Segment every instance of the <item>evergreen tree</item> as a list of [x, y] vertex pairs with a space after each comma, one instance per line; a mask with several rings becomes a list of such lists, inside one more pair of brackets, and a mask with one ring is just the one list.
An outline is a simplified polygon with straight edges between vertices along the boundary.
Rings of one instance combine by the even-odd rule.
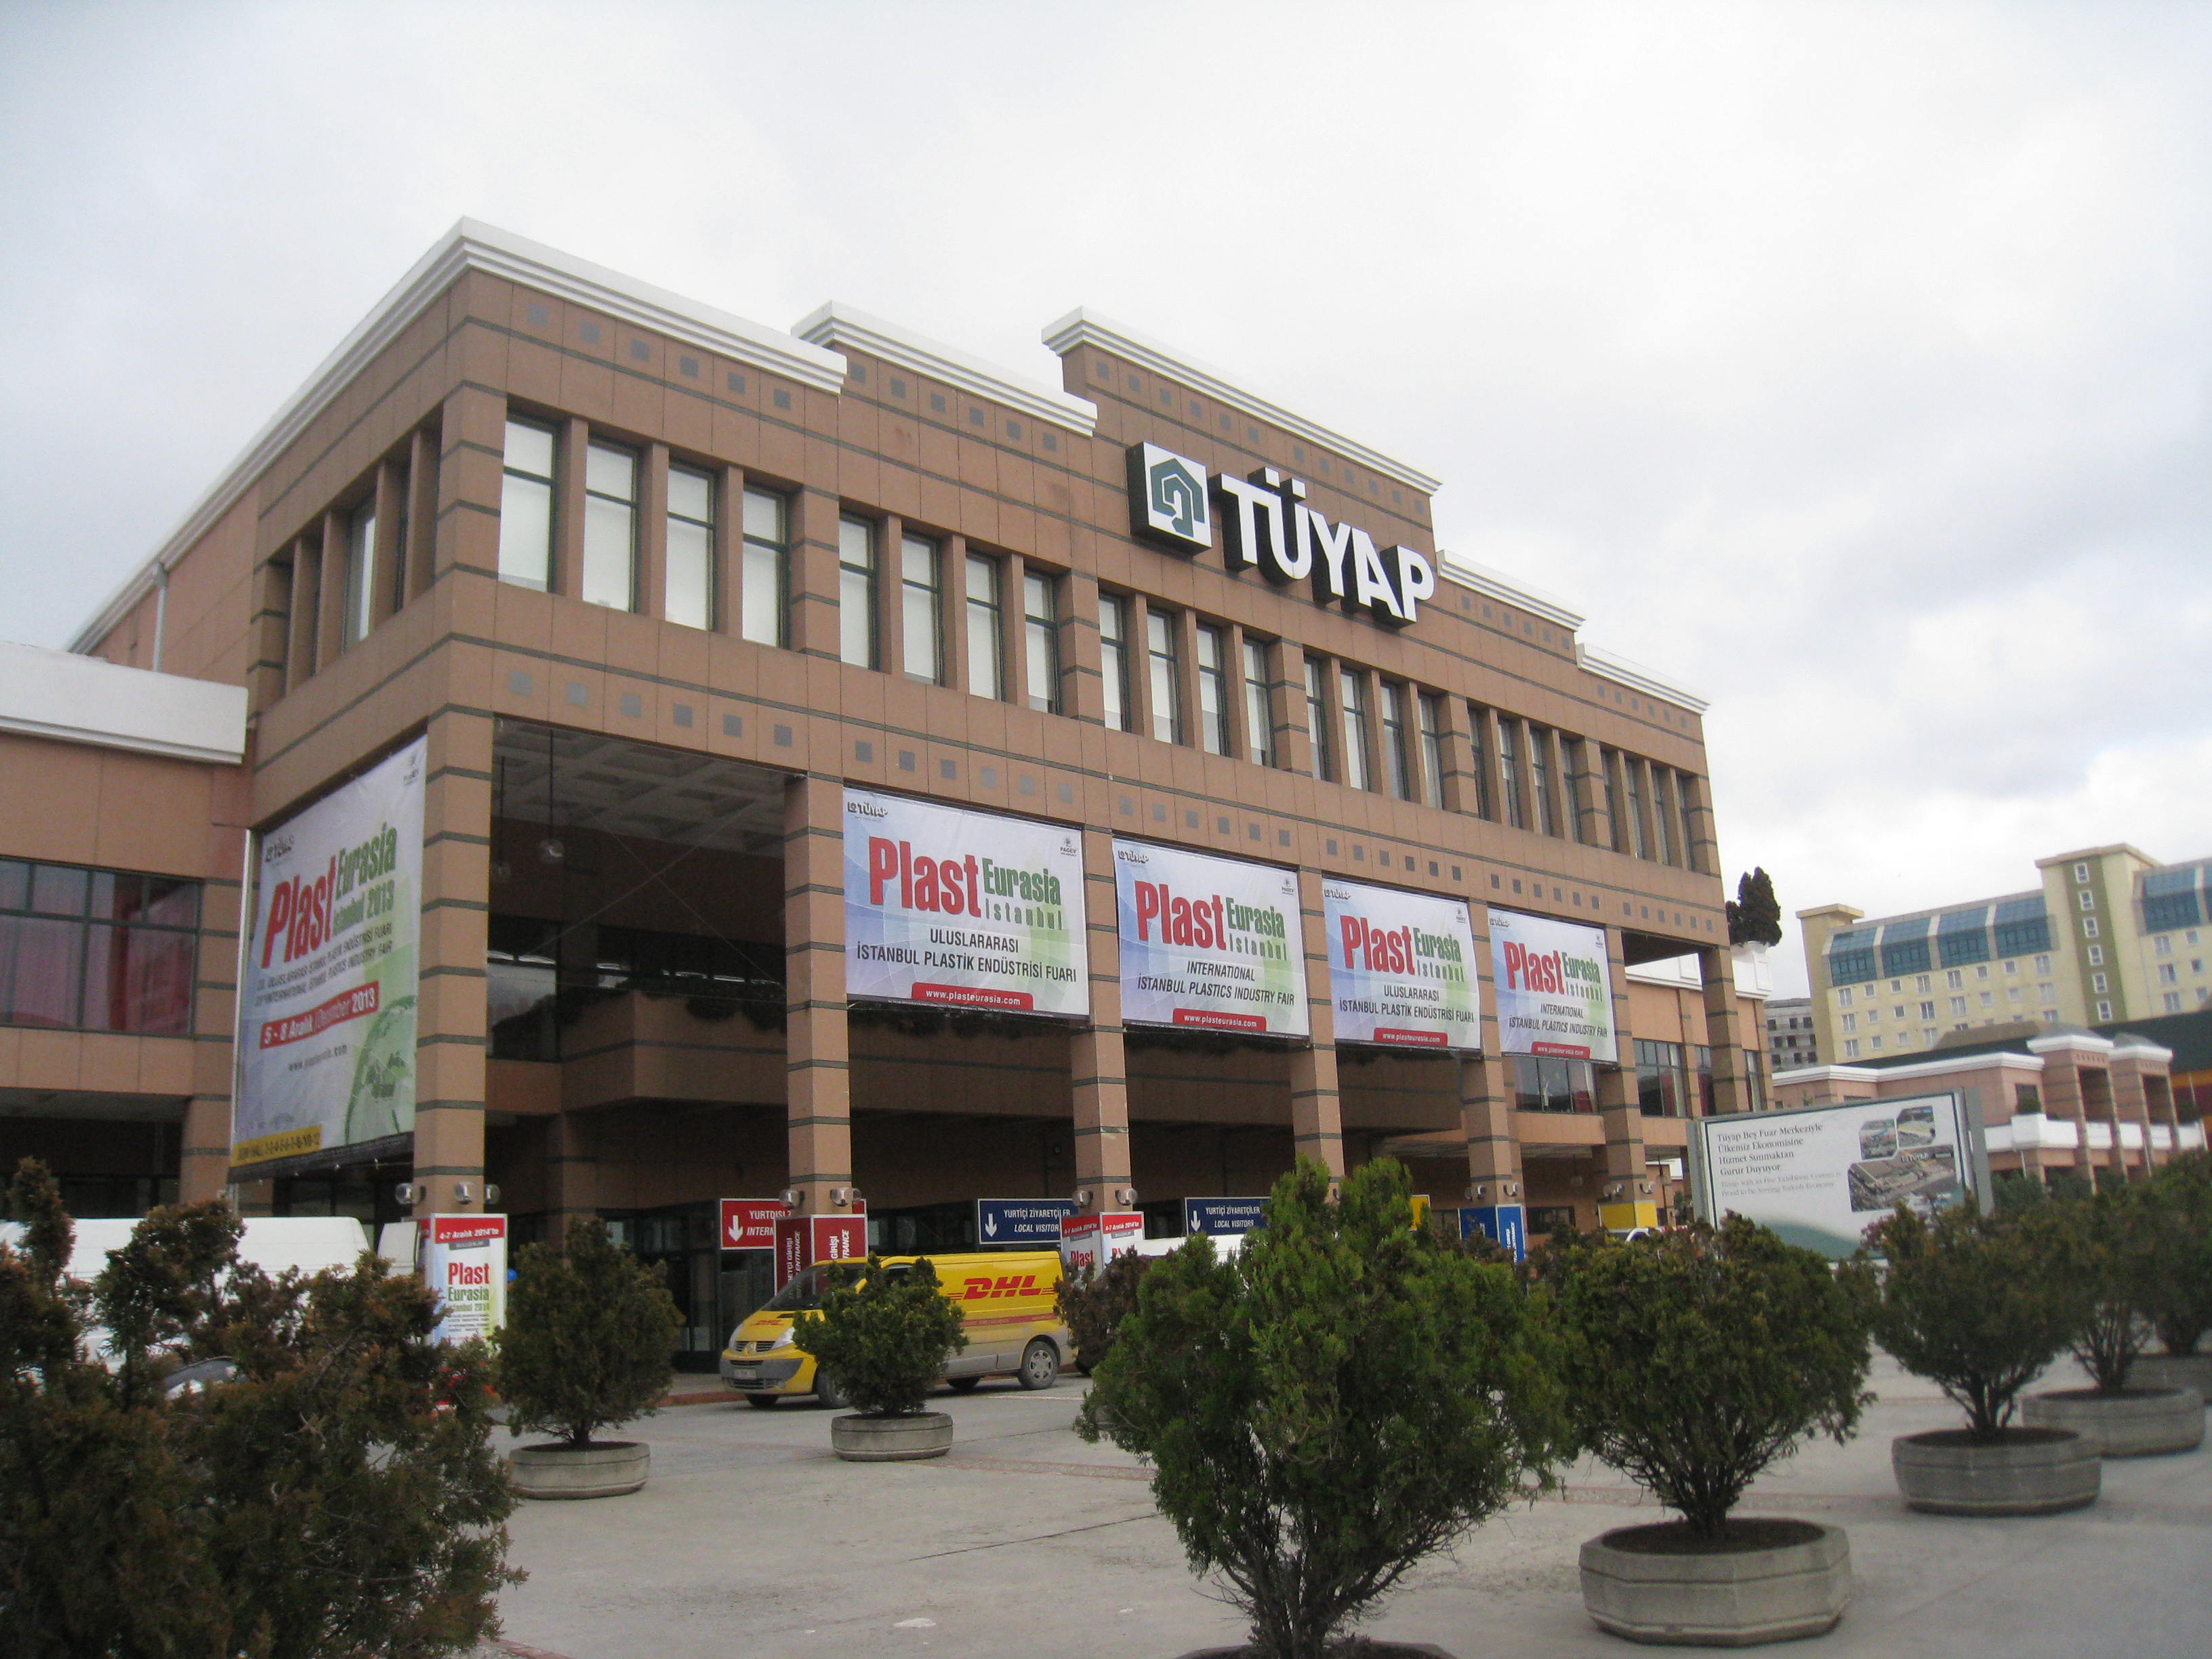
[[519, 1251], [500, 1347], [499, 1387], [512, 1408], [511, 1425], [517, 1432], [557, 1432], [572, 1448], [587, 1447], [595, 1431], [652, 1413], [669, 1385], [674, 1336], [683, 1322], [658, 1266], [645, 1265], [611, 1239], [602, 1219], [578, 1215], [568, 1222], [565, 1252], [547, 1243], [532, 1243]]
[[1727, 902], [1725, 908], [1730, 944], [1761, 943], [1771, 946], [1780, 944], [1782, 938], [1782, 913], [1770, 878], [1762, 867], [1757, 867], [1740, 878], [1736, 900]]
[[963, 1310], [942, 1294], [933, 1265], [927, 1257], [888, 1271], [873, 1254], [864, 1262], [832, 1267], [820, 1312], [799, 1312], [793, 1327], [794, 1346], [815, 1358], [819, 1370], [861, 1414], [881, 1418], [921, 1411], [929, 1389], [942, 1377], [949, 1357], [966, 1347]]

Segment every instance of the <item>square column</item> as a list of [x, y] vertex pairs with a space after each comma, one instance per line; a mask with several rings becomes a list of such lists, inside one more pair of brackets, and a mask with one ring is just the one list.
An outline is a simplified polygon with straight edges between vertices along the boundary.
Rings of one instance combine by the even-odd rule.
[[428, 726], [413, 1167], [416, 1215], [477, 1211], [483, 1209], [487, 1039], [486, 972], [493, 723], [485, 714], [450, 709], [433, 717]]
[[[2045, 1118], [2071, 1123], [2076, 1131], [2076, 1146], [2070, 1162], [2061, 1156], [2038, 1157], [2038, 1167], [2044, 1171], [2069, 1167], [2094, 1181], [2094, 1165], [2084, 1109], [2080, 1071], [2075, 1053], [2060, 1042], [2040, 1051], [2044, 1064], [2039, 1091]], [[2039, 1053], [2038, 1042], [2032, 1039], [2029, 1043], [2030, 1053]]]
[[[1656, 1205], [1647, 1189], [1650, 1185], [1641, 1130], [1641, 1109], [1635, 1085], [1633, 1038], [1628, 1018], [1630, 1001], [1620, 931], [1609, 926], [1605, 929], [1613, 1009], [1617, 1063], [1609, 1068], [1601, 1064], [1595, 1067], [1599, 1109], [1605, 1138], [1604, 1183], [1601, 1189], [1601, 1224], [1611, 1228], [1656, 1225]], [[1618, 1188], [1617, 1196], [1607, 1199], [1603, 1194]]]
[[1295, 1156], [1318, 1159], [1335, 1179], [1345, 1174], [1338, 1074], [1321, 876], [1316, 871], [1300, 870], [1298, 878], [1305, 980], [1311, 1035], [1310, 1045], [1293, 1051], [1291, 1057], [1291, 1115]]
[[1070, 1073], [1077, 1187], [1090, 1194], [1089, 1212], [1118, 1207], [1115, 1191], [1132, 1184], [1125, 1046], [1121, 1014], [1117, 913], [1110, 833], [1086, 830], [1083, 836], [1091, 1022], [1070, 1035]]
[[[848, 1213], [852, 1185], [848, 1027], [846, 996], [842, 783], [836, 778], [811, 774], [787, 781], [784, 817], [785, 943], [787, 984], [787, 1097], [789, 1183], [799, 1191], [805, 1214]], [[845, 1196], [833, 1202], [832, 1189]]]
[[1522, 1177], [1520, 1149], [1513, 1131], [1510, 1093], [1506, 1085], [1506, 1063], [1499, 1058], [1479, 1054], [1462, 1057], [1458, 1066], [1461, 1117], [1471, 1187], [1476, 1184], [1488, 1185], [1491, 1193], [1477, 1202], [1507, 1203], [1520, 1202]]
[[1741, 1018], [1733, 977], [1733, 957], [1728, 946], [1716, 945], [1701, 948], [1698, 952], [1703, 994], [1706, 1041], [1710, 1051], [1715, 1115], [1748, 1112], [1750, 1104], [1741, 1044]]
[[221, 1196], [228, 1179], [232, 1099], [227, 1092], [220, 1095], [197, 1095], [187, 1101], [179, 1152], [179, 1203], [188, 1204], [209, 1201]]

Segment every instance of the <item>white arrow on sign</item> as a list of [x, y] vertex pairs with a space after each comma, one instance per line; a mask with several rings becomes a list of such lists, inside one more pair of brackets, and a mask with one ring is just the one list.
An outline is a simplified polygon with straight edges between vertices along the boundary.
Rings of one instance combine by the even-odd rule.
[[990, 1212], [987, 1214], [984, 1228], [984, 1231], [987, 1237], [994, 1237], [998, 1230], [995, 1212]]

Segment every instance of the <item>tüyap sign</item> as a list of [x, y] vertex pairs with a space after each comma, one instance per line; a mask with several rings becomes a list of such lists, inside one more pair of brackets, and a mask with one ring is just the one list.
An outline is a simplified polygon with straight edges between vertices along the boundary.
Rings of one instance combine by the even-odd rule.
[[1212, 547], [1216, 502], [1219, 504], [1225, 562], [1233, 572], [1252, 568], [1279, 584], [1311, 580], [1317, 601], [1364, 611], [1378, 622], [1398, 627], [1417, 620], [1419, 604], [1436, 591], [1435, 568], [1426, 556], [1403, 544], [1379, 550], [1368, 532], [1349, 525], [1333, 526], [1306, 501], [1308, 484], [1273, 468], [1260, 468], [1247, 480], [1224, 474], [1212, 477], [1203, 465], [1146, 441], [1128, 448], [1127, 465], [1133, 535], [1171, 551], [1193, 556]]

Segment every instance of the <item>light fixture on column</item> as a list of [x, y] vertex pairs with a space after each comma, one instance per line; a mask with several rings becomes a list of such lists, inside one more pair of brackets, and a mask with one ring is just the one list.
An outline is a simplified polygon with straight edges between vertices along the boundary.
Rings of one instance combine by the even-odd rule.
[[501, 1188], [495, 1184], [487, 1182], [483, 1191], [483, 1200], [487, 1208], [498, 1204], [501, 1200]]
[[1137, 1201], [1137, 1193], [1133, 1188], [1119, 1188], [1115, 1190], [1115, 1202], [1117, 1208], [1123, 1210], [1133, 1209]]
[[394, 1200], [402, 1206], [411, 1207], [417, 1200], [419, 1194], [416, 1185], [411, 1182], [398, 1183], [394, 1188]]
[[1522, 1183], [1517, 1180], [1510, 1180], [1501, 1182], [1500, 1189], [1501, 1197], [1510, 1200], [1517, 1200], [1522, 1194]]
[[1079, 1189], [1073, 1194], [1073, 1200], [1079, 1212], [1087, 1212], [1091, 1206], [1091, 1193], [1087, 1189]]
[[1468, 1201], [1479, 1204], [1486, 1203], [1488, 1197], [1488, 1185], [1483, 1182], [1473, 1182], [1467, 1187], [1465, 1195]]
[[1614, 1181], [1605, 1185], [1601, 1190], [1601, 1197], [1607, 1201], [1614, 1201], [1621, 1197], [1624, 1188], [1621, 1182]]
[[802, 1189], [795, 1187], [784, 1188], [781, 1195], [787, 1210], [795, 1215], [804, 1209], [805, 1194]]
[[453, 1184], [453, 1194], [454, 1200], [458, 1203], [465, 1205], [471, 1200], [471, 1187], [470, 1182], [465, 1180], [457, 1180]]

